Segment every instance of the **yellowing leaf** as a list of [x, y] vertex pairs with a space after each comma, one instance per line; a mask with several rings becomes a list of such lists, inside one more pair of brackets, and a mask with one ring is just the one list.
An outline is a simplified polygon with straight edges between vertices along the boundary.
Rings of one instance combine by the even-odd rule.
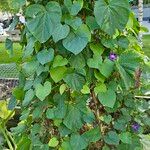
[[[7, 101], [2, 100], [4, 101], [2, 101], [1, 99], [0, 104], [0, 118], [5, 119], [9, 116], [12, 111], [8, 110], [7, 107]], [[12, 117], [14, 115], [13, 113]]]

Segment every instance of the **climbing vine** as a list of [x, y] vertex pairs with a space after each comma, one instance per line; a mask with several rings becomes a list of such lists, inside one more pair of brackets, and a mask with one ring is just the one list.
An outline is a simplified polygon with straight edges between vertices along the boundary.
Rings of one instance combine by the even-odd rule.
[[21, 41], [24, 51], [20, 67], [20, 79], [19, 86], [13, 90], [13, 97], [10, 102], [16, 100], [21, 107], [22, 112], [18, 126], [12, 129], [18, 150], [26, 149], [37, 149], [46, 150], [51, 149], [66, 150], [101, 149], [105, 150], [114, 149], [122, 150], [129, 149], [142, 149], [139, 135], [147, 131], [149, 121], [144, 120], [147, 115], [148, 105], [148, 101], [135, 98], [135, 94], [142, 94], [141, 88], [142, 88], [141, 76], [144, 65], [144, 55], [140, 47], [137, 43], [133, 43], [131, 39], [136, 39], [140, 29], [139, 25], [131, 11], [128, 0], [99, 0], [95, 1], [91, 0], [57, 0], [53, 1], [45, 0], [19, 0], [19, 4], [22, 8], [25, 19], [24, 25], [21, 26]]

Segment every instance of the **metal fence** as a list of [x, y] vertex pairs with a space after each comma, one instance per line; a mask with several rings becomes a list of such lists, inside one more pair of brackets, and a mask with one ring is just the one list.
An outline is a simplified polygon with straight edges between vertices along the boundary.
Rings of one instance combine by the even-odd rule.
[[19, 75], [16, 64], [14, 63], [11, 64], [0, 64], [0, 79], [6, 79], [4, 78], [10, 79], [14, 79], [18, 78], [18, 73]]

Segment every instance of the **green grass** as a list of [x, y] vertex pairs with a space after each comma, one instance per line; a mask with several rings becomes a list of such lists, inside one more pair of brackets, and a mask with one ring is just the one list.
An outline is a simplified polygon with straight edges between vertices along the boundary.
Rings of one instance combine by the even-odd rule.
[[21, 46], [19, 43], [15, 43], [13, 44], [14, 52], [13, 56], [11, 57], [10, 57], [8, 52], [5, 48], [5, 43], [0, 43], [0, 64], [7, 63], [11, 63], [18, 62], [21, 57], [22, 53]]
[[143, 50], [148, 57], [150, 58], [150, 35], [144, 35], [143, 38]]

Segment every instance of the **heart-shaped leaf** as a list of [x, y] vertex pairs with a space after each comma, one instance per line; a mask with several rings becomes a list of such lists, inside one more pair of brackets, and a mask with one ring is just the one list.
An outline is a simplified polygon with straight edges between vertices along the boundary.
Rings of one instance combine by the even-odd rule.
[[104, 135], [104, 140], [107, 144], [112, 145], [119, 145], [119, 140], [120, 142], [119, 137], [117, 133], [113, 131], [109, 131], [105, 137]]
[[39, 62], [35, 60], [33, 60], [29, 62], [23, 64], [23, 72], [27, 75], [25, 76], [30, 76], [34, 74], [39, 66]]
[[98, 94], [98, 98], [99, 100], [102, 104], [103, 105], [108, 107], [113, 108], [116, 101], [116, 94], [113, 90], [109, 89], [105, 92], [101, 92]]
[[90, 88], [86, 85], [84, 85], [81, 91], [83, 94], [89, 94], [90, 92]]
[[100, 68], [100, 67], [102, 63], [102, 57], [100, 56], [94, 55], [93, 58], [89, 58], [87, 61], [88, 66], [91, 68], [101, 69]]
[[63, 77], [64, 77], [67, 70], [68, 69], [64, 66], [60, 67], [52, 68], [50, 71], [51, 78], [55, 81], [53, 82], [57, 82], [56, 83], [63, 79]]
[[37, 84], [35, 88], [36, 94], [37, 97], [42, 101], [50, 94], [51, 90], [51, 83], [48, 81], [47, 81], [43, 84], [45, 85]]
[[70, 66], [77, 69], [81, 69], [85, 67], [86, 65], [85, 59], [82, 53], [81, 53], [77, 55], [72, 55], [69, 60], [69, 64], [72, 65]]
[[[27, 21], [27, 27], [32, 34], [33, 34], [36, 39], [42, 43], [46, 42], [51, 36], [52, 35], [55, 24], [61, 21], [61, 18], [62, 14], [61, 9], [58, 3], [56, 2], [49, 2], [46, 6], [46, 7], [43, 6], [38, 4], [34, 4], [29, 6], [26, 11], [26, 16], [31, 17]], [[32, 20], [31, 18], [32, 17]]]
[[68, 64], [68, 60], [67, 59], [62, 57], [61, 55], [57, 55], [54, 60], [53, 65], [54, 68], [60, 66], [64, 66]]
[[80, 26], [76, 31], [72, 32], [70, 32], [68, 36], [63, 40], [63, 46], [69, 51], [75, 54], [76, 55], [80, 53], [86, 46], [87, 44], [91, 39], [91, 34], [87, 26], [83, 24], [83, 25]]
[[48, 142], [49, 147], [56, 147], [59, 143], [58, 139], [56, 137], [52, 137], [54, 138], [50, 139], [49, 144]]
[[71, 15], [77, 15], [80, 10], [82, 9], [83, 5], [83, 0], [79, 0], [73, 1], [73, 2], [72, 4], [72, 0], [64, 0], [64, 3]]
[[37, 58], [39, 62], [43, 65], [53, 60], [54, 55], [54, 51], [51, 47], [49, 50], [45, 50], [47, 49], [41, 51], [37, 54]]
[[100, 70], [101, 74], [108, 78], [111, 74], [114, 68], [114, 62], [108, 59], [105, 59], [103, 63], [100, 68]]
[[[122, 31], [125, 27], [128, 21], [130, 10], [129, 12], [130, 7], [129, 6], [129, 2], [126, 0], [108, 0], [110, 1], [103, 0], [99, 0], [95, 2], [94, 14], [96, 18], [96, 20], [102, 30], [111, 35], [113, 35], [115, 33], [116, 29], [118, 29]], [[123, 13], [123, 17], [122, 15]]]
[[65, 126], [71, 130], [75, 131], [82, 127], [83, 123], [82, 124], [81, 114], [80, 110], [77, 108], [73, 106], [68, 106], [68, 112], [63, 122]]
[[75, 73], [71, 73], [73, 74], [68, 74], [64, 79], [64, 80], [72, 90], [80, 91], [83, 87], [84, 83], [85, 85], [85, 81], [84, 77], [79, 74]]
[[64, 39], [69, 33], [70, 29], [68, 25], [66, 25], [58, 24], [54, 30], [52, 37], [53, 37], [54, 42], [58, 42], [60, 40]]

